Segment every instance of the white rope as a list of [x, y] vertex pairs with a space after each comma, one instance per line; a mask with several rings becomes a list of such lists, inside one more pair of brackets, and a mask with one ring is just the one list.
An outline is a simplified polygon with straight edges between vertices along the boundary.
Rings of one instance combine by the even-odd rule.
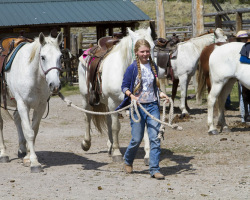
[[176, 124], [172, 124], [173, 117], [174, 113], [174, 108], [172, 99], [169, 99], [170, 106], [169, 117], [169, 122], [167, 123], [165, 122], [166, 106], [166, 100], [164, 101], [163, 106], [163, 113], [162, 120], [160, 120], [156, 118], [144, 109], [142, 105], [134, 100], [131, 103], [131, 104], [123, 108], [116, 111], [104, 112], [95, 112], [81, 108], [73, 104], [72, 101], [71, 101], [66, 98], [59, 92], [58, 95], [63, 101], [67, 103], [67, 105], [72, 107], [89, 114], [98, 115], [109, 115], [118, 113], [125, 110], [129, 108], [131, 109], [131, 113], [134, 113], [134, 109], [138, 117], [136, 120], [133, 114], [131, 114], [131, 117], [134, 122], [138, 122], [141, 120], [140, 115], [137, 107], [137, 103], [143, 111], [154, 120], [162, 124], [159, 131], [158, 138], [163, 139], [164, 139], [163, 135], [165, 130], [164, 124], [166, 126], [172, 127], [171, 128], [179, 130], [183, 130], [182, 127], [181, 127]]

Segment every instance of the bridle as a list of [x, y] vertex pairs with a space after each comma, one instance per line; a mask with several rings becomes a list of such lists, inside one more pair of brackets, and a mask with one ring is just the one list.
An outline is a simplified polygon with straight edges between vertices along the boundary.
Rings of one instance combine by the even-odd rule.
[[62, 69], [58, 67], [52, 67], [45, 71], [41, 62], [40, 56], [41, 52], [41, 48], [42, 48], [41, 46], [39, 53], [39, 65], [41, 66], [42, 72], [43, 70], [45, 77], [51, 70], [56, 69], [60, 72], [62, 71]]

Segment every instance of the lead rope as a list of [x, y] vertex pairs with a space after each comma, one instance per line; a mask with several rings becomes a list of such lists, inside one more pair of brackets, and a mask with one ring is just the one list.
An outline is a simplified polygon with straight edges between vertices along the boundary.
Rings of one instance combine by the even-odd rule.
[[104, 112], [95, 112], [87, 110], [86, 110], [75, 105], [71, 101], [66, 98], [59, 92], [58, 95], [63, 101], [67, 103], [67, 106], [69, 106], [84, 112], [89, 114], [98, 115], [109, 115], [118, 113], [125, 110], [129, 108], [131, 109], [131, 113], [135, 113], [133, 112], [135, 111], [138, 117], [136, 120], [133, 114], [131, 114], [131, 117], [134, 122], [138, 122], [141, 120], [137, 105], [137, 103], [144, 112], [153, 119], [158, 122], [161, 123], [160, 131], [158, 135], [158, 137], [163, 139], [164, 138], [163, 135], [165, 130], [165, 126], [168, 126], [172, 128], [180, 131], [184, 129], [176, 124], [172, 124], [174, 109], [173, 103], [172, 99], [169, 99], [170, 106], [169, 117], [169, 122], [167, 123], [165, 122], [166, 104], [166, 100], [164, 101], [163, 106], [163, 113], [162, 120], [160, 120], [156, 118], [146, 111], [142, 106], [142, 105], [134, 100], [131, 103], [131, 104], [123, 108], [116, 111]]

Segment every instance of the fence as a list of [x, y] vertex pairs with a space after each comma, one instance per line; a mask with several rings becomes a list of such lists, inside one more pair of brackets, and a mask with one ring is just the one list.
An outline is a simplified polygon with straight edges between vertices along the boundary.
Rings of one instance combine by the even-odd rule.
[[[203, 24], [206, 31], [212, 28], [219, 27], [228, 33], [236, 33], [240, 30], [246, 30], [250, 29], [250, 19], [243, 20], [243, 14], [250, 13], [250, 8], [242, 8], [244, 9], [239, 9], [227, 11], [220, 11], [220, 12], [204, 14], [204, 18], [214, 18], [214, 22], [209, 22]], [[67, 53], [65, 54], [66, 58], [64, 60], [64, 81], [72, 83], [78, 81], [77, 71], [78, 61], [79, 55], [83, 52], [79, 50], [84, 50], [89, 48], [92, 46], [97, 44], [96, 33], [95, 32], [91, 33], [80, 33], [77, 35], [71, 35], [71, 46], [70, 51], [72, 56], [71, 58], [67, 57]], [[182, 40], [192, 37], [192, 26], [191, 26], [173, 27], [166, 27], [166, 36], [167, 38], [171, 37], [174, 32]], [[235, 20], [229, 20], [223, 21], [225, 15], [235, 15]], [[236, 28], [232, 31], [231, 26], [233, 26]]]

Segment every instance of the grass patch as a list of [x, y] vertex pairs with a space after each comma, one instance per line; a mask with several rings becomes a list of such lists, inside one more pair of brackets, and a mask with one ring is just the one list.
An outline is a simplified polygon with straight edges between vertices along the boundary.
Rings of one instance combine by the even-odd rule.
[[66, 85], [62, 87], [61, 92], [64, 96], [66, 96], [80, 94], [79, 87], [78, 85], [74, 85], [72, 86], [68, 84], [66, 84]]

